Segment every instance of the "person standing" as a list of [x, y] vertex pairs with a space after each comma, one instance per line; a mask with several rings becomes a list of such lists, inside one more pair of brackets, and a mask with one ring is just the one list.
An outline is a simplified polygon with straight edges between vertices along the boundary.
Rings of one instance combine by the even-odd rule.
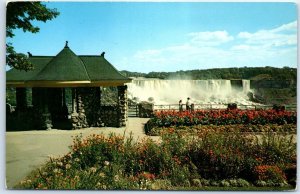
[[179, 112], [182, 112], [183, 110], [183, 104], [181, 99], [179, 102]]
[[186, 110], [189, 111], [190, 111], [191, 107], [189, 106], [191, 106], [190, 99], [188, 96], [186, 103]]

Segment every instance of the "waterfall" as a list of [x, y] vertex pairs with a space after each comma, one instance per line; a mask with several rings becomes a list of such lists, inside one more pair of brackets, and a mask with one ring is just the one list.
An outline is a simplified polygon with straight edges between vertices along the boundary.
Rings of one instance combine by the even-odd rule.
[[134, 78], [131, 83], [127, 83], [128, 89], [128, 97], [137, 101], [150, 101], [154, 100], [154, 104], [177, 104], [180, 99], [184, 102], [186, 101], [187, 97], [190, 97], [193, 103], [218, 104], [234, 103], [243, 104], [249, 104], [247, 94], [250, 90], [250, 80], [242, 80], [240, 86], [242, 88], [231, 87], [231, 80], [166, 80], [154, 79], [138, 78]]
[[250, 90], [250, 80], [242, 80], [243, 93], [244, 92], [246, 95]]

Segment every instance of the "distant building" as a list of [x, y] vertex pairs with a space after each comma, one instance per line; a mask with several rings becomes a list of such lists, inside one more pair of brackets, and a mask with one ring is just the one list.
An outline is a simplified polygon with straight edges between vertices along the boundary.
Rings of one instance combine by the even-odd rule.
[[[65, 46], [56, 56], [35, 56], [30, 53], [29, 59], [34, 65], [34, 70], [30, 71], [24, 71], [13, 69], [9, 70], [6, 75], [6, 83], [7, 87], [16, 87], [16, 107], [14, 111], [7, 111], [7, 130], [12, 130], [19, 127], [24, 127], [28, 129], [49, 129], [53, 128], [72, 129], [106, 126], [117, 127], [125, 126], [127, 118], [127, 86], [124, 85], [132, 80], [124, 76], [104, 58], [104, 52], [100, 55], [76, 55], [68, 46], [68, 41]], [[118, 94], [117, 105], [107, 105], [103, 106], [101, 103], [101, 88], [99, 88], [105, 86], [112, 86], [117, 87]], [[32, 90], [31, 103], [27, 102], [28, 89]]]

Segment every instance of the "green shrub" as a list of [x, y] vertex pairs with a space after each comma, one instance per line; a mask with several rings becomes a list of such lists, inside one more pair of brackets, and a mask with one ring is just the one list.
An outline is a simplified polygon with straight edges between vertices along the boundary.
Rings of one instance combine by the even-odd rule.
[[246, 187], [250, 186], [250, 183], [247, 181], [243, 179], [239, 178], [238, 180], [237, 178], [237, 186], [240, 187]]
[[224, 187], [229, 187], [230, 185], [230, 183], [228, 181], [224, 180], [223, 179], [220, 183], [221, 186]]
[[231, 186], [236, 187], [238, 186], [238, 183], [236, 179], [230, 179], [229, 182]]
[[210, 181], [206, 179], [202, 178], [201, 181], [202, 185], [205, 186], [209, 186], [210, 185]]
[[198, 187], [202, 187], [201, 180], [199, 179], [192, 179], [191, 184], [192, 182], [192, 186]]

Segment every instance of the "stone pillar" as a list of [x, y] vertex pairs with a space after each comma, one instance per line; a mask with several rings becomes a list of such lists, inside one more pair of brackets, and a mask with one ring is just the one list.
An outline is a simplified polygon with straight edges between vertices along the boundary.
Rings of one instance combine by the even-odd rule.
[[[86, 118], [85, 109], [86, 106], [84, 101], [83, 99], [85, 95], [85, 88], [76, 88], [72, 89], [72, 95], [73, 101], [72, 99], [73, 105], [73, 112], [71, 115], [72, 128], [75, 129], [85, 128], [89, 126]], [[73, 100], [76, 99], [75, 101]], [[75, 102], [76, 100], [76, 104]]]
[[23, 110], [27, 108], [27, 97], [26, 88], [16, 88], [16, 110]]
[[84, 93], [82, 93], [82, 88], [80, 92], [79, 90], [77, 93], [77, 106], [78, 118], [80, 122], [80, 126], [81, 128], [85, 128], [89, 126], [88, 125], [86, 118], [85, 111], [85, 105], [83, 99]]
[[124, 86], [118, 86], [118, 106], [119, 112], [118, 110], [119, 123], [119, 127], [126, 126], [126, 122], [128, 118], [127, 112], [128, 108], [127, 88], [127, 85], [122, 85]]
[[[83, 105], [83, 109], [80, 111], [85, 114], [86, 119], [88, 126], [98, 127], [102, 125], [100, 114], [100, 88], [98, 87], [87, 87], [83, 88], [80, 88], [80, 93], [79, 97], [81, 97], [81, 105]], [[80, 109], [80, 105], [78, 108]]]

